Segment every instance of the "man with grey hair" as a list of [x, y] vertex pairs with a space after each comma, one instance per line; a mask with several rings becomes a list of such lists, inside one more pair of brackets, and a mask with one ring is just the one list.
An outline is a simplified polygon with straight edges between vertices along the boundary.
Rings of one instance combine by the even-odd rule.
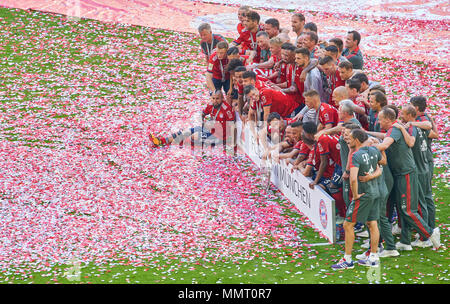
[[354, 111], [355, 104], [349, 99], [346, 99], [339, 102], [339, 110], [338, 112], [340, 121], [346, 122], [350, 122], [355, 123], [359, 125], [358, 121], [354, 116], [355, 112]]
[[213, 34], [212, 31], [210, 24], [206, 23], [202, 23], [198, 28], [198, 31], [201, 39], [200, 44], [203, 54], [205, 54], [206, 58], [206, 62], [208, 65], [209, 58], [214, 51], [218, 42], [222, 41], [226, 41], [224, 37], [218, 34]]
[[338, 114], [339, 118], [339, 122], [337, 126], [319, 131], [315, 136], [316, 139], [320, 137], [320, 136], [324, 134], [329, 135], [335, 135], [341, 132], [342, 132], [342, 125], [346, 123], [352, 123], [361, 126], [360, 122], [356, 119], [354, 113], [355, 115], [354, 109], [355, 105], [350, 99], [346, 99], [341, 101], [340, 100]]

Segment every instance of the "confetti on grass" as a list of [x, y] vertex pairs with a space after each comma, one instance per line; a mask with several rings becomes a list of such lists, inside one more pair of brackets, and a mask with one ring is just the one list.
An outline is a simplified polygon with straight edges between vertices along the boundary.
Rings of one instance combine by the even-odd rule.
[[[176, 147], [153, 149], [149, 147], [148, 133], [174, 131], [195, 124], [194, 113], [199, 112], [206, 103], [208, 97], [204, 89], [203, 58], [198, 52], [198, 43], [194, 35], [118, 24], [110, 24], [87, 20], [77, 23], [56, 15], [16, 10], [0, 9], [7, 18], [0, 19], [0, 54], [4, 59], [0, 64], [3, 85], [0, 89], [0, 203], [0, 271], [6, 275], [29, 276], [30, 271], [48, 271], [56, 265], [64, 265], [73, 258], [98, 265], [112, 263], [140, 266], [161, 256], [178, 258], [185, 262], [201, 260], [214, 263], [227, 257], [237, 264], [271, 252], [278, 258], [277, 249], [289, 250], [289, 261], [299, 261], [305, 255], [317, 260], [318, 252], [302, 240], [302, 229], [312, 225], [275, 191], [265, 191], [254, 167], [247, 158], [206, 151], [202, 153]], [[448, 86], [445, 77], [446, 69], [438, 66], [381, 58], [367, 58], [368, 74], [390, 88], [389, 99], [397, 104], [403, 104], [416, 89], [430, 95], [431, 110], [443, 135], [448, 136], [448, 107], [439, 106]], [[434, 146], [440, 164], [446, 162], [447, 140]], [[276, 269], [285, 260], [269, 266]]]

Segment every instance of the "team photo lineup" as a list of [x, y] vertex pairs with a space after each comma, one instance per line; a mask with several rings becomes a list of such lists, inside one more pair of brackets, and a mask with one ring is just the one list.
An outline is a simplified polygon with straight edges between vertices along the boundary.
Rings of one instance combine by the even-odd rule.
[[[263, 159], [289, 165], [291, 169], [311, 178], [310, 188], [320, 187], [335, 200], [338, 240], [345, 243], [345, 254], [330, 266], [335, 270], [354, 268], [356, 264], [378, 268], [381, 258], [395, 257], [416, 247], [435, 249], [441, 248], [440, 232], [436, 224], [436, 209], [432, 191], [433, 166], [432, 140], [440, 137], [434, 120], [427, 111], [427, 96], [418, 95], [410, 98], [409, 103], [399, 107], [389, 102], [385, 87], [364, 72], [363, 54], [359, 46], [364, 37], [355, 29], [326, 41], [320, 40], [320, 24], [309, 22], [302, 13], [291, 13], [291, 28], [280, 28], [280, 22], [272, 17], [263, 22], [260, 15], [249, 6], [240, 6], [237, 12], [238, 20], [235, 39], [231, 41], [213, 31], [210, 23], [202, 23], [198, 28], [201, 51], [204, 57], [204, 65], [205, 87], [210, 96], [210, 102], [201, 114], [203, 123], [171, 134], [148, 134], [154, 149], [171, 144], [235, 149], [239, 136], [236, 131], [237, 124], [249, 129], [263, 148]], [[366, 251], [358, 255], [352, 255], [356, 235], [368, 238], [362, 246]], [[400, 235], [399, 241], [395, 241], [395, 235]]]

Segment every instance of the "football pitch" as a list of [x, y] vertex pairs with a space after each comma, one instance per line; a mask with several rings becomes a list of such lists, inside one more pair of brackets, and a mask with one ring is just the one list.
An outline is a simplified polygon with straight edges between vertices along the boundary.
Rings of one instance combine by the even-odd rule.
[[[447, 284], [449, 279], [449, 234], [450, 196], [446, 147], [448, 143], [448, 104], [443, 107], [438, 102], [448, 100], [449, 69], [438, 65], [381, 57], [367, 57], [367, 74], [385, 85], [395, 84], [388, 94], [390, 101], [401, 106], [419, 88], [433, 100], [429, 111], [445, 124], [441, 130], [441, 141], [435, 143], [436, 164], [433, 192], [443, 248], [436, 251], [429, 248], [416, 248], [397, 257], [383, 258], [376, 273], [362, 266], [343, 271], [332, 271], [331, 266], [343, 255], [343, 244], [327, 244], [302, 214], [274, 188], [265, 191], [258, 169], [245, 156], [196, 151], [176, 147], [153, 149], [147, 137], [149, 132], [175, 131], [191, 125], [208, 100], [204, 84], [204, 57], [198, 53], [199, 38], [193, 34], [122, 24], [107, 23], [86, 19], [74, 19], [59, 15], [0, 7], [0, 103], [0, 198], [0, 283], [64, 283], [87, 284], [254, 283], [286, 284], [307, 283], [365, 283]], [[362, 252], [360, 245], [363, 239], [357, 238], [354, 255]], [[411, 87], [413, 77], [420, 77], [416, 87]], [[422, 71], [421, 76], [414, 73], [415, 69]]]

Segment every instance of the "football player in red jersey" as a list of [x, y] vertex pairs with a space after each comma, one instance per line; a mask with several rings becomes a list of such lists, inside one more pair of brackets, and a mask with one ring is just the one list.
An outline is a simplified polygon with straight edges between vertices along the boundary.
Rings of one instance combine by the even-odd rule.
[[228, 49], [228, 43], [224, 41], [217, 43], [217, 50], [211, 55], [207, 69], [206, 78], [206, 83], [211, 93], [217, 90], [221, 90], [223, 88], [225, 93], [228, 93], [230, 86], [230, 75], [228, 71], [227, 73], [226, 67], [228, 63], [227, 51]]
[[295, 64], [295, 46], [290, 43], [283, 43], [281, 46], [279, 60], [274, 64], [273, 69], [273, 73], [267, 78], [281, 88], [288, 88], [287, 78], [287, 74], [290, 64]]
[[260, 20], [260, 16], [257, 12], [253, 11], [246, 12], [246, 17], [244, 21], [245, 29], [243, 29], [239, 37], [231, 43], [231, 46], [239, 46], [240, 50], [241, 50], [241, 54], [246, 54], [247, 51], [257, 51], [258, 47], [256, 38], [256, 34], [260, 31], [263, 31], [263, 27], [259, 24]]
[[190, 139], [192, 144], [197, 143], [210, 145], [212, 146], [226, 143], [227, 138], [227, 134], [233, 134], [232, 131], [235, 119], [235, 114], [230, 105], [224, 101], [223, 93], [217, 89], [211, 96], [211, 101], [203, 111], [202, 114], [202, 119], [204, 123], [207, 116], [208, 116], [212, 119], [200, 126], [186, 129], [186, 130], [175, 133], [168, 137], [158, 137], [153, 134], [148, 135], [154, 146], [160, 146], [169, 145], [173, 143], [182, 145], [185, 140]]
[[269, 87], [264, 79], [259, 76], [258, 76], [252, 71], [247, 71], [242, 74], [243, 82], [244, 87], [248, 85], [252, 85], [259, 90], [261, 90]]
[[299, 147], [301, 147], [303, 143], [301, 139], [301, 135], [303, 131], [303, 123], [298, 121], [292, 123], [289, 125], [292, 129], [292, 134], [288, 141], [289, 145], [288, 149], [281, 150], [279, 154], [274, 156], [275, 161], [280, 162], [280, 160], [284, 160], [286, 164], [292, 164], [296, 161], [300, 151]]
[[244, 22], [245, 24], [246, 13], [250, 11], [252, 7], [248, 6], [244, 5], [245, 6], [241, 6], [238, 10], [238, 18], [239, 22], [237, 25], [237, 29], [239, 36], [241, 33], [245, 28]]
[[241, 116], [241, 120], [244, 120], [242, 116], [246, 116], [248, 112], [248, 106], [244, 111], [244, 106], [245, 104], [243, 88], [244, 88], [243, 81], [243, 75], [246, 71], [245, 67], [241, 66], [234, 68], [234, 75], [235, 83], [238, 94], [237, 102], [238, 100], [237, 109], [238, 111]]
[[[329, 161], [329, 153], [324, 152], [323, 148], [328, 146], [329, 142], [327, 140], [331, 138], [324, 138], [321, 143], [321, 151], [319, 151], [317, 142], [316, 141], [308, 156], [307, 168], [306, 172], [306, 176], [311, 176], [313, 180], [310, 184], [310, 188], [314, 189], [314, 185], [320, 185], [325, 191], [330, 183], [334, 170], [334, 163]], [[302, 138], [307, 140], [314, 141], [314, 136], [317, 132], [317, 125], [313, 122], [305, 122], [303, 125], [303, 131]]]
[[242, 115], [243, 95], [242, 73], [246, 71], [246, 69], [243, 63], [240, 59], [231, 59], [228, 64], [226, 69], [230, 74], [231, 83], [230, 84], [230, 89], [226, 97], [226, 102], [233, 106], [233, 110], [239, 112], [240, 115]]
[[251, 85], [244, 87], [244, 92], [245, 96], [249, 98], [251, 103], [250, 107], [249, 116], [253, 121], [260, 120], [266, 121], [270, 113], [275, 112], [279, 113], [282, 118], [289, 118], [297, 107], [297, 104], [291, 99], [287, 97], [285, 93], [268, 88], [260, 90]]
[[314, 189], [315, 185], [319, 185], [323, 189], [329, 193], [336, 201], [336, 209], [341, 217], [345, 217], [345, 204], [342, 193], [342, 173], [339, 138], [336, 136], [324, 135], [320, 136], [316, 143], [315, 140], [315, 135], [317, 132], [317, 127], [314, 122], [307, 122], [303, 124], [304, 131], [301, 137], [305, 143], [314, 141], [315, 144], [309, 154], [306, 168], [303, 172], [305, 176], [311, 176], [313, 180], [309, 185], [311, 189]]
[[310, 109], [315, 109], [316, 113], [316, 122], [318, 130], [319, 131], [323, 129], [328, 129], [336, 126], [339, 122], [338, 111], [332, 106], [328, 104], [324, 103], [320, 101], [320, 97], [318, 92], [314, 90], [311, 90], [304, 93], [305, 102], [306, 106]]

